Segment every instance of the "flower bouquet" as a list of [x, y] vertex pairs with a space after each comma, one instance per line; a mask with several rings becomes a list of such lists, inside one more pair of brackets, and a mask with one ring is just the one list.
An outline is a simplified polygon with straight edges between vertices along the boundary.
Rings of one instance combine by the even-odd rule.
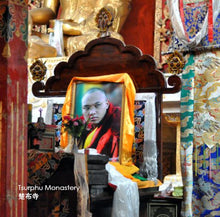
[[89, 122], [89, 120], [85, 121], [84, 117], [82, 115], [81, 117], [77, 116], [75, 118], [71, 118], [70, 114], [65, 116], [64, 115], [62, 125], [64, 132], [67, 132], [72, 138], [72, 140], [64, 150], [66, 152], [72, 152], [73, 149], [75, 149], [77, 150], [79, 145], [80, 139], [84, 131], [90, 127]]

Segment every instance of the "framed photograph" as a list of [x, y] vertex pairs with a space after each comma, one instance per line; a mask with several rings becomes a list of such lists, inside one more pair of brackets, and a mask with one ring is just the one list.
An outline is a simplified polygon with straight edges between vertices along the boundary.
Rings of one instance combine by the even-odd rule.
[[42, 135], [42, 139], [40, 140], [38, 140], [39, 146], [39, 150], [44, 151], [49, 151], [54, 152], [56, 141], [56, 126], [54, 125], [47, 125], [45, 131]]
[[36, 123], [29, 123], [28, 126], [28, 149], [35, 149], [43, 151], [49, 151], [54, 152], [55, 145], [56, 141], [56, 138], [55, 140], [57, 126], [55, 125], [45, 125], [45, 129], [42, 129], [38, 128], [38, 124]]
[[81, 137], [81, 142], [80, 144], [81, 148], [92, 148], [96, 149], [98, 153], [105, 154], [112, 158], [118, 159], [120, 154], [121, 141], [123, 116], [124, 96], [124, 83], [104, 82], [86, 82], [78, 81], [74, 83], [73, 88], [71, 111], [74, 117], [83, 117], [84, 120], [89, 123], [90, 129], [88, 128]]

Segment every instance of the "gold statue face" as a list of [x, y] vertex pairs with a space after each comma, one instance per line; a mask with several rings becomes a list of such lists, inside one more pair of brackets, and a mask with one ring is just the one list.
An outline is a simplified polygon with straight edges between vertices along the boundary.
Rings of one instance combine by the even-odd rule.
[[[85, 45], [90, 41], [98, 37], [103, 36], [110, 35], [110, 32], [106, 33], [111, 25], [111, 36], [122, 40], [121, 35], [117, 32], [119, 32], [127, 17], [130, 10], [130, 6], [131, 0], [64, 0], [44, 0], [43, 8], [38, 8], [30, 11], [30, 23], [37, 24], [45, 24], [54, 23], [54, 19], [60, 19], [63, 24], [64, 44], [66, 52], [66, 55], [70, 55], [74, 52], [84, 49]], [[36, 34], [41, 37], [40, 38], [46, 42], [48, 42], [48, 35], [44, 36], [41, 32]], [[58, 18], [57, 13], [59, 10], [59, 4], [62, 8]], [[29, 56], [29, 58], [36, 58], [33, 56]], [[54, 57], [54, 52], [50, 53]], [[50, 32], [54, 30], [49, 29]], [[35, 52], [28, 52], [33, 54]], [[51, 52], [49, 48], [48, 52]]]

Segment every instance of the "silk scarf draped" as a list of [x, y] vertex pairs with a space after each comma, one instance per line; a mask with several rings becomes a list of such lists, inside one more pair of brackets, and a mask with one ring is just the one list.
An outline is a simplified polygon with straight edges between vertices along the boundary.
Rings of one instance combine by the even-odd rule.
[[[197, 32], [194, 37], [189, 37], [185, 27], [184, 8], [185, 7], [197, 7], [199, 3], [205, 3], [208, 1], [201, 1], [179, 0], [168, 0], [168, 5], [169, 9], [170, 17], [175, 34], [181, 43], [186, 47], [194, 47], [198, 45], [204, 37], [208, 32], [209, 40], [212, 41], [213, 39], [213, 24], [218, 16], [218, 15], [220, 11], [220, 1], [218, 0], [209, 0], [207, 4], [208, 8], [203, 23], [201, 23], [200, 28]], [[191, 19], [196, 19], [195, 17]]]
[[[120, 148], [121, 154], [120, 158], [122, 164], [127, 164], [132, 162], [132, 147], [134, 139], [134, 103], [136, 91], [135, 88], [133, 81], [127, 73], [121, 73], [117, 74], [114, 74], [101, 76], [87, 77], [73, 77], [68, 87], [65, 100], [62, 111], [62, 116], [64, 117], [66, 115], [70, 114], [71, 110], [72, 100], [72, 96], [74, 83], [78, 81], [85, 82], [106, 82], [123, 83], [124, 85], [124, 99], [123, 112], [122, 110], [123, 115], [123, 119], [121, 127], [122, 127], [122, 143]], [[65, 133], [61, 137], [61, 147], [64, 148], [68, 145], [68, 137]]]

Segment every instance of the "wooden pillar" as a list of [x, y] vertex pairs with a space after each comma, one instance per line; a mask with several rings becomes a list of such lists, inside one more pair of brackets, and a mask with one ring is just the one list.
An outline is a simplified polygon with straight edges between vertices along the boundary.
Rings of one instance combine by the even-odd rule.
[[23, 217], [27, 216], [27, 199], [21, 200], [18, 194], [23, 192], [19, 190], [19, 186], [26, 186], [27, 180], [27, 165], [26, 161], [27, 149], [27, 64], [26, 60], [27, 42], [27, 11], [27, 1], [21, 0], [20, 1], [14, 0], [2, 0], [0, 3], [0, 56], [0, 133], [0, 212], [1, 217]]
[[155, 16], [155, 8], [156, 0], [132, 0], [131, 9], [130, 13], [120, 33], [123, 37], [126, 44], [129, 45], [133, 45], [139, 48], [140, 48], [144, 55], [145, 54], [154, 55], [154, 38]]
[[166, 113], [168, 114], [164, 114], [164, 118], [168, 124], [175, 127], [176, 129], [176, 176], [180, 179], [178, 180], [182, 180], [181, 167], [180, 153], [181, 143], [181, 131], [180, 118], [180, 114], [178, 113]]

